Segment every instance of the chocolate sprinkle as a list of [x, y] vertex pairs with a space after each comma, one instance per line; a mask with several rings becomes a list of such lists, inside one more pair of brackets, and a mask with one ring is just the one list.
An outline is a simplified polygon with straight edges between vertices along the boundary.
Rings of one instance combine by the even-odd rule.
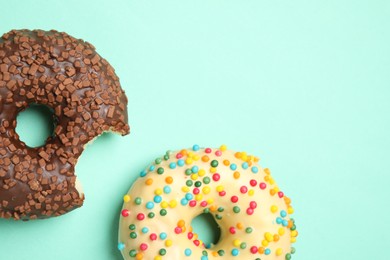
[[[62, 32], [37, 30], [13, 30], [0, 37], [0, 217], [26, 220], [47, 218], [61, 215], [81, 206], [85, 196], [76, 189], [75, 166], [87, 143], [105, 131], [112, 131], [125, 135], [129, 133], [129, 127], [127, 123], [127, 99], [114, 70], [109, 63], [98, 55], [91, 44]], [[44, 146], [35, 148], [29, 147], [21, 141], [15, 131], [17, 114], [27, 108], [31, 104], [45, 105], [53, 111], [56, 124], [53, 136], [49, 137]]]

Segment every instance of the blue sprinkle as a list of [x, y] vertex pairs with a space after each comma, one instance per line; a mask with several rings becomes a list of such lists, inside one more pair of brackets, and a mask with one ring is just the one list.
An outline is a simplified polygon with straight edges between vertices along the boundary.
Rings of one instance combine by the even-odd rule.
[[140, 177], [145, 177], [147, 173], [145, 170], [144, 170], [140, 172]]
[[282, 223], [282, 225], [286, 227], [288, 225], [288, 221], [287, 220], [283, 220]]
[[281, 219], [283, 218], [277, 217], [276, 219], [276, 223], [279, 224], [281, 224], [283, 220]]
[[168, 186], [164, 186], [163, 191], [165, 192], [163, 193], [169, 194], [171, 192], [171, 188]]
[[232, 170], [236, 170], [237, 169], [237, 165], [233, 163], [230, 165], [230, 169]]
[[122, 251], [125, 247], [125, 244], [123, 243], [118, 243], [118, 250]]
[[186, 256], [190, 256], [192, 253], [191, 249], [187, 248], [187, 250], [186, 248], [184, 252]]
[[169, 165], [170, 169], [175, 169], [176, 167], [176, 163], [175, 162], [171, 162]]
[[146, 227], [143, 227], [141, 231], [143, 232], [141, 233], [145, 233], [144, 234], [148, 232], [150, 230]]
[[163, 233], [160, 233], [159, 237], [161, 237], [159, 238], [163, 240], [166, 239], [167, 235], [165, 232], [161, 232]]
[[194, 146], [193, 144], [193, 151], [198, 151], [200, 149], [199, 145], [195, 144]]
[[267, 249], [265, 249], [264, 253], [266, 254], [264, 255], [268, 255], [272, 252], [271, 251], [268, 247]]
[[160, 203], [162, 201], [162, 197], [158, 195], [154, 196], [154, 199], [153, 199], [155, 203]]
[[152, 164], [149, 168], [150, 171], [153, 171], [155, 168], [154, 164], [153, 166]]
[[177, 162], [177, 165], [181, 167], [184, 166], [185, 162], [183, 159], [179, 159]]
[[150, 201], [146, 203], [146, 208], [149, 209], [153, 209], [154, 205], [154, 203]]
[[283, 218], [287, 216], [287, 214], [285, 210], [281, 210], [280, 215], [282, 216], [280, 217], [284, 217]]
[[255, 166], [254, 165], [251, 169], [253, 173], [258, 173], [258, 168]]
[[197, 173], [199, 169], [198, 168], [197, 166], [193, 166], [191, 170], [193, 173]]
[[192, 200], [193, 198], [193, 194], [189, 193], [186, 193], [185, 198], [188, 200]]
[[249, 166], [247, 162], [244, 162], [242, 165], [243, 170], [244, 169], [247, 169]]
[[208, 256], [204, 256], [204, 254], [201, 258], [201, 260], [208, 260]]
[[186, 205], [188, 204], [188, 200], [186, 198], [182, 198], [181, 201], [181, 205], [185, 206]]
[[233, 256], [237, 256], [239, 254], [239, 250], [237, 249], [233, 249], [231, 252], [231, 253]]

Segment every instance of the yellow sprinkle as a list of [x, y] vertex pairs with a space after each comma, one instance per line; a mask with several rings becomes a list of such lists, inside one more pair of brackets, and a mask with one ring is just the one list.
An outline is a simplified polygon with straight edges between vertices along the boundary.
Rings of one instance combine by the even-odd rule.
[[129, 202], [131, 199], [132, 198], [128, 195], [124, 195], [123, 200], [125, 203]]
[[176, 200], [172, 200], [169, 202], [169, 206], [172, 208], [175, 208], [177, 205], [177, 201]]
[[221, 150], [223, 152], [227, 150], [227, 146], [224, 144], [220, 146], [219, 150]]
[[253, 189], [250, 189], [248, 192], [249, 197], [250, 196], [253, 196], [255, 192]]
[[201, 169], [198, 171], [198, 175], [201, 177], [205, 175], [206, 173], [207, 172], [203, 169]]
[[219, 192], [223, 191], [224, 189], [225, 188], [221, 185], [219, 185], [216, 187], [216, 191]]
[[294, 209], [292, 207], [288, 207], [287, 210], [288, 214], [293, 214], [294, 213]]
[[205, 194], [211, 193], [210, 192], [210, 187], [208, 186], [206, 186], [202, 188], [202, 192]]
[[282, 248], [277, 248], [275, 254], [276, 252], [277, 257], [278, 256], [282, 255], [283, 252]]
[[295, 243], [296, 241], [296, 237], [291, 237], [290, 239], [291, 243]]
[[243, 161], [247, 161], [248, 157], [249, 156], [245, 153], [247, 152], [242, 152], [241, 154], [241, 158]]
[[198, 175], [196, 174], [192, 174], [191, 177], [192, 180], [197, 180], [198, 179]]
[[155, 195], [161, 195], [163, 192], [164, 191], [160, 188], [159, 188], [154, 191]]
[[162, 260], [162, 257], [160, 256], [156, 256], [155, 255], [154, 260]]
[[270, 175], [271, 173], [269, 169], [270, 168], [264, 168], [264, 170], [265, 174]]
[[189, 187], [185, 186], [183, 186], [182, 189], [183, 192], [188, 192], [190, 190]]
[[214, 167], [210, 167], [210, 172], [212, 173], [214, 173], [218, 170]]
[[166, 201], [162, 201], [160, 204], [161, 208], [165, 209], [166, 208], [168, 207], [168, 203]]
[[188, 154], [188, 157], [193, 158], [194, 154], [193, 152], [188, 152], [187, 156]]
[[292, 230], [294, 231], [291, 231], [291, 237], [297, 237], [298, 236], [298, 232], [296, 230]]
[[267, 247], [269, 242], [266, 240], [262, 240], [262, 246]]
[[235, 179], [239, 179], [240, 177], [240, 173], [237, 171], [235, 171], [233, 175]]
[[196, 154], [195, 154], [192, 159], [195, 161], [198, 161], [200, 158], [200, 156]]
[[214, 199], [210, 199], [212, 198], [206, 200], [207, 204], [209, 204], [209, 205], [214, 203]]
[[278, 234], [281, 236], [285, 234], [285, 229], [282, 227], [281, 226], [278, 230]]
[[271, 233], [267, 232], [266, 232], [264, 236], [267, 241], [269, 242], [273, 241], [273, 237]]
[[241, 241], [237, 239], [234, 239], [233, 241], [233, 245], [237, 247], [239, 247], [241, 243]]
[[195, 200], [198, 201], [199, 201], [203, 199], [203, 195], [202, 194], [199, 194], [195, 195]]
[[228, 160], [224, 160], [223, 163], [225, 166], [229, 166], [230, 165], [230, 161]]
[[189, 165], [193, 163], [193, 159], [189, 157], [185, 160], [185, 162], [188, 166]]
[[153, 183], [153, 179], [152, 178], [148, 178], [145, 182], [146, 185], [151, 185]]
[[168, 239], [165, 241], [165, 246], [169, 247], [172, 246], [173, 243], [172, 240]]
[[255, 156], [254, 158], [254, 162], [259, 162], [260, 160], [260, 158]]
[[270, 209], [272, 213], [276, 213], [278, 211], [278, 207], [276, 205], [272, 205]]

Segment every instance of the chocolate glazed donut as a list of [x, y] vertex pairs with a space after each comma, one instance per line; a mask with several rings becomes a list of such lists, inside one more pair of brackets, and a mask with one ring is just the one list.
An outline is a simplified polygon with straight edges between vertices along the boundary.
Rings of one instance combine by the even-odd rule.
[[[113, 131], [125, 136], [130, 131], [127, 122], [127, 98], [111, 65], [96, 53], [94, 46], [87, 42], [74, 38], [63, 32], [35, 30], [13, 30], [0, 37], [0, 217], [26, 220], [59, 216], [83, 205], [84, 196], [77, 183], [75, 173], [75, 165], [88, 142], [106, 131]], [[56, 124], [53, 136], [48, 138], [45, 145], [37, 148], [28, 147], [19, 137], [15, 131], [17, 114], [27, 108], [31, 104], [47, 105], [52, 111]]]

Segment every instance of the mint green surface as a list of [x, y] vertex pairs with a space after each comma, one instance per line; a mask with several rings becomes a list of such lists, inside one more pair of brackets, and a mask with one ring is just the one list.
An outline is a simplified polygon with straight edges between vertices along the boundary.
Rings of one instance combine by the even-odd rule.
[[390, 5], [389, 0], [344, 0], [316, 1], [311, 0], [233, 1], [221, 0], [199, 1], [173, 0], [145, 1], [126, 0], [114, 1], [14, 1], [0, 0], [0, 35], [14, 28], [56, 29], [86, 40], [95, 45], [99, 53], [113, 65], [129, 98], [128, 110], [132, 134], [126, 137], [104, 134], [85, 150], [77, 165], [77, 174], [84, 187], [86, 198], [84, 206], [64, 216], [43, 221], [19, 222], [0, 220], [0, 260], [40, 259], [121, 260], [116, 248], [118, 221], [123, 196], [143, 168], [152, 160], [166, 151], [194, 145], [217, 147], [225, 142], [230, 149], [243, 150], [261, 157], [261, 165], [270, 168], [281, 189], [292, 198], [299, 234], [294, 260], [364, 259], [387, 260], [388, 254], [390, 224], [389, 217], [390, 179]]

